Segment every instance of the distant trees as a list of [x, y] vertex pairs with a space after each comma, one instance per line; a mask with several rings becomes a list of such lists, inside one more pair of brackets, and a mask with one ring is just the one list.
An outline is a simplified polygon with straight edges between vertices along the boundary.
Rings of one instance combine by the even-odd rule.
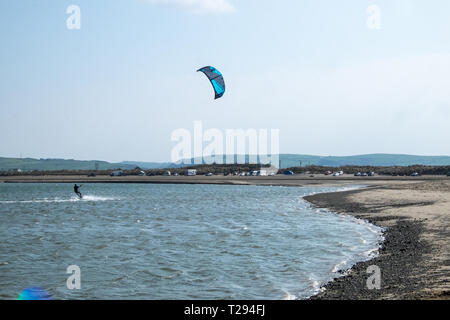
[[[179, 168], [150, 169], [146, 170], [138, 167], [134, 169], [123, 169], [119, 168], [108, 170], [42, 170], [24, 171], [20, 172], [16, 170], [0, 171], [0, 176], [27, 176], [60, 175], [64, 176], [75, 175], [87, 175], [93, 172], [98, 176], [104, 175], [109, 176], [112, 171], [121, 170], [127, 175], [132, 176], [137, 176], [143, 171], [149, 175], [160, 175], [169, 170], [180, 175], [184, 175], [187, 168], [196, 169], [199, 176], [207, 173], [220, 174], [238, 172], [251, 172], [268, 166], [256, 164], [213, 164], [211, 165], [197, 165]], [[379, 175], [408, 176], [415, 172], [421, 175], [447, 175], [450, 171], [450, 166], [426, 166], [422, 165], [402, 166], [344, 166], [338, 167], [309, 165], [304, 167], [292, 167], [278, 170], [278, 174], [289, 170], [297, 174], [303, 173], [318, 174], [323, 174], [328, 171], [334, 172], [343, 171], [344, 173], [353, 174], [359, 172], [374, 172]]]
[[283, 170], [290, 170], [296, 173], [300, 173], [323, 174], [328, 171], [335, 172], [340, 171], [344, 171], [344, 173], [353, 174], [359, 172], [374, 172], [380, 175], [408, 176], [415, 172], [419, 173], [421, 175], [447, 175], [448, 172], [450, 172], [450, 166], [426, 166], [422, 165], [400, 166], [344, 166], [338, 167], [318, 166], [313, 165], [305, 167], [293, 167]]

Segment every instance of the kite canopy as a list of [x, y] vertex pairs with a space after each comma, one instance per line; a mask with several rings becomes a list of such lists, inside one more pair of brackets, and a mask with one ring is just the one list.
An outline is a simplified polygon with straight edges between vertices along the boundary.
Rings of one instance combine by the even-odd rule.
[[202, 72], [207, 76], [211, 83], [214, 89], [215, 93], [215, 99], [222, 97], [225, 92], [225, 83], [222, 75], [218, 70], [213, 67], [209, 66], [207, 66], [197, 70], [197, 72], [201, 71]]

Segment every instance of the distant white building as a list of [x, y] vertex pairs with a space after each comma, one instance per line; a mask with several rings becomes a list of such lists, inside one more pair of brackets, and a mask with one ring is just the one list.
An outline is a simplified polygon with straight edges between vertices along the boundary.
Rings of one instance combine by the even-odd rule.
[[269, 166], [271, 167], [261, 167], [257, 174], [259, 176], [272, 176], [277, 174], [278, 172], [278, 168], [274, 166]]
[[185, 175], [188, 176], [196, 176], [197, 172], [197, 170], [195, 169], [188, 169], [185, 171]]

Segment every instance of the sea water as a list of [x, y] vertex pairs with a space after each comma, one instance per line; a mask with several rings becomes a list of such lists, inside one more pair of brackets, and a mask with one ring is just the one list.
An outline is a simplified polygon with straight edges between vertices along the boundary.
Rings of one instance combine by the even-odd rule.
[[[313, 207], [301, 198], [309, 194], [340, 190], [332, 187], [287, 187], [214, 185], [128, 184], [86, 184], [80, 189], [84, 196], [81, 200], [74, 194], [72, 184], [0, 184], [0, 299], [16, 299], [25, 288], [38, 287], [48, 292], [53, 299], [302, 299], [317, 293], [322, 285], [340, 275], [339, 271], [347, 269], [357, 262], [369, 259], [375, 255], [382, 239], [382, 229], [364, 221]], [[69, 289], [65, 281], [72, 275], [66, 271], [72, 265], [79, 266], [81, 289]]]

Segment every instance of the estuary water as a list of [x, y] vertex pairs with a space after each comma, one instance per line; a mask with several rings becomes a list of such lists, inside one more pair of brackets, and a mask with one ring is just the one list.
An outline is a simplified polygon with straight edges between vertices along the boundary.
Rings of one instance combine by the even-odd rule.
[[[2, 183], [0, 187], [0, 299], [16, 299], [23, 290], [30, 287], [40, 287], [54, 299], [302, 299], [317, 293], [321, 286], [357, 262], [367, 260], [375, 254], [382, 239], [382, 229], [364, 221], [312, 207], [302, 197], [313, 193], [335, 191], [343, 188], [321, 187], [286, 187], [215, 185], [128, 184], [86, 184], [80, 189], [84, 196], [82, 201], [73, 194], [73, 184], [40, 184]], [[73, 264], [80, 268], [81, 289], [68, 289], [66, 283], [68, 277], [67, 268]]]

